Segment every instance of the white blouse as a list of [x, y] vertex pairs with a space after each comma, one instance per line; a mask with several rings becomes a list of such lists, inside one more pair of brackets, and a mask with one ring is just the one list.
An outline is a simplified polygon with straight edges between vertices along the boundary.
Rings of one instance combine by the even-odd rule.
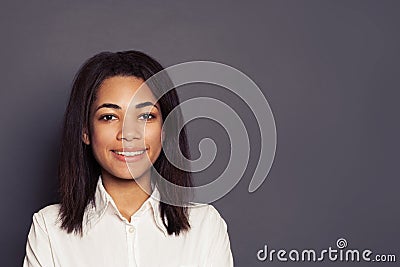
[[177, 236], [168, 234], [163, 224], [159, 211], [159, 192], [155, 187], [152, 195], [145, 201], [138, 211], [133, 214], [130, 222], [120, 214], [112, 198], [105, 189], [100, 176], [97, 186], [95, 196], [96, 207], [88, 204], [83, 221], [83, 237], [60, 229], [61, 222], [57, 218], [60, 204], [49, 205], [33, 215], [33, 221], [28, 236], [23, 267], [99, 267], [103, 266], [112, 267], [153, 267], [157, 266], [168, 267], [190, 267], [198, 266], [229, 267], [234, 265], [226, 223], [215, 208], [211, 205], [197, 204], [188, 208], [190, 228], [188, 232], [182, 232]]

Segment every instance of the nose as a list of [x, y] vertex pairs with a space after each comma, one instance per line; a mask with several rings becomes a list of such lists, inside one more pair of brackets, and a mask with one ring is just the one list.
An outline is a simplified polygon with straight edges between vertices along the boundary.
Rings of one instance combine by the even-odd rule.
[[129, 142], [135, 140], [135, 139], [140, 140], [142, 139], [144, 130], [144, 125], [139, 123], [133, 123], [132, 121], [128, 121], [126, 120], [119, 130], [118, 135], [117, 133], [117, 138], [119, 141], [123, 140]]

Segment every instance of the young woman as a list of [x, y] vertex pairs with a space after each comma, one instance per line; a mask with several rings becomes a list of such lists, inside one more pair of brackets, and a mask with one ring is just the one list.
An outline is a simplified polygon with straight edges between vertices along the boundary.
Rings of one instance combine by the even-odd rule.
[[[189, 194], [170, 186], [171, 183], [189, 189], [192, 185], [191, 174], [175, 166], [167, 158], [164, 152], [180, 149], [185, 157], [189, 158], [189, 154], [186, 133], [184, 127], [178, 138], [171, 134], [175, 129], [163, 127], [165, 119], [177, 107], [178, 112], [174, 113], [172, 126], [182, 124], [182, 115], [179, 110], [179, 100], [175, 89], [165, 91], [166, 86], [157, 86], [157, 82], [147, 85], [147, 81], [155, 74], [163, 70], [162, 66], [150, 56], [138, 51], [104, 52], [96, 55], [86, 61], [75, 77], [69, 102], [65, 114], [59, 166], [60, 203], [47, 206], [34, 214], [26, 246], [26, 254], [23, 266], [63, 267], [96, 266], [118, 267], [131, 266], [147, 267], [158, 266], [212, 266], [217, 267], [234, 266], [226, 223], [215, 208], [211, 205], [191, 204]], [[171, 83], [165, 74], [158, 82]], [[177, 157], [178, 153], [172, 153], [172, 157]]]

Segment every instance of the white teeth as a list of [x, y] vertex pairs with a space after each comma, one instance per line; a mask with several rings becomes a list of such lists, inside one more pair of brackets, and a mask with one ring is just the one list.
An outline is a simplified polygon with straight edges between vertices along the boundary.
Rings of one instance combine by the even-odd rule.
[[113, 151], [117, 154], [125, 156], [134, 156], [138, 155], [143, 154], [145, 150], [141, 150], [143, 151], [129, 152], [127, 152]]

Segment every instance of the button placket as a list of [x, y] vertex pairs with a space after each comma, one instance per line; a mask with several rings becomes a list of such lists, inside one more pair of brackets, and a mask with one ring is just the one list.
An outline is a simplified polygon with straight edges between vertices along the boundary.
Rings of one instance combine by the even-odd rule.
[[126, 230], [128, 246], [128, 266], [131, 267], [136, 267], [136, 263], [134, 257], [134, 249], [133, 245], [134, 243], [134, 239], [135, 227], [131, 224], [126, 224]]

